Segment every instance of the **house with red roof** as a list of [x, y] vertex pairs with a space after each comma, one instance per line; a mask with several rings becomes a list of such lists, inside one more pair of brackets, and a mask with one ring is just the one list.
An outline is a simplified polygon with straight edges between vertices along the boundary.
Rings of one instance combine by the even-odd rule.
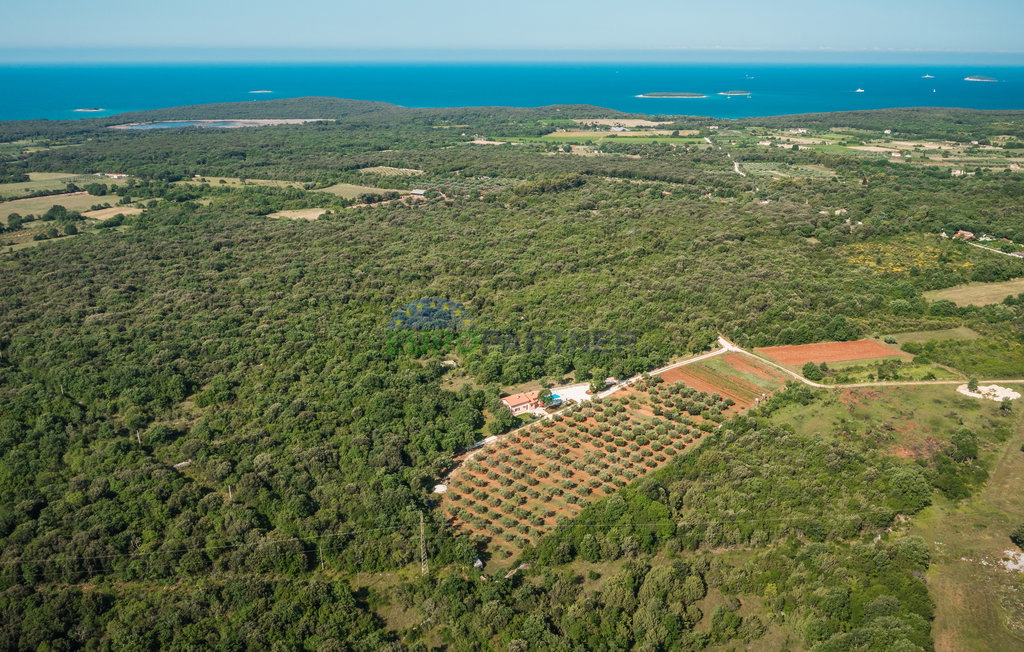
[[539, 396], [539, 389], [534, 391], [516, 394], [502, 398], [502, 402], [509, 408], [513, 415], [517, 415], [534, 410], [540, 407]]

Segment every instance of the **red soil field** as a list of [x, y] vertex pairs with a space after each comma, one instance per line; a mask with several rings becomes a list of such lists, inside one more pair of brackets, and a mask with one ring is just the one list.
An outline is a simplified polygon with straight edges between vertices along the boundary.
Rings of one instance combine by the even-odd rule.
[[756, 351], [785, 365], [799, 366], [809, 362], [819, 363], [824, 362], [840, 362], [897, 357], [910, 358], [909, 354], [897, 351], [873, 340], [859, 340], [844, 342], [825, 342], [809, 344], [757, 348]]

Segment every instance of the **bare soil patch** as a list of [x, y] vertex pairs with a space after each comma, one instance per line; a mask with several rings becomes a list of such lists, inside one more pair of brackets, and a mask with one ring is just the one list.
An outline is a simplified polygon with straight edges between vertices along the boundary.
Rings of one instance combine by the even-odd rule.
[[315, 208], [311, 209], [282, 210], [275, 213], [268, 214], [267, 217], [274, 218], [279, 218], [297, 220], [315, 220], [322, 216], [326, 211], [320, 208]]
[[838, 362], [877, 359], [897, 357], [902, 358], [912, 358], [910, 354], [900, 352], [872, 340], [858, 340], [846, 342], [825, 342], [801, 345], [793, 345], [757, 348], [756, 351], [784, 365], [800, 366], [808, 362]]
[[1015, 390], [997, 385], [979, 385], [976, 392], [969, 391], [967, 383], [957, 387], [957, 391], [962, 394], [975, 398], [982, 398], [1000, 402], [1004, 399], [1015, 400], [1021, 398], [1021, 394]]
[[118, 207], [113, 207], [92, 211], [84, 212], [83, 216], [93, 219], [104, 220], [109, 219], [119, 214], [126, 216], [131, 216], [141, 214], [144, 209], [133, 207]]

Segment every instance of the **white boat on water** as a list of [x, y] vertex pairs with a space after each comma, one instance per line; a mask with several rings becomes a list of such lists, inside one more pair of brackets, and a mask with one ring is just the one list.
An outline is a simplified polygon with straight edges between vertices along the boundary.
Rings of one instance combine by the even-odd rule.
[[864, 93], [865, 91], [864, 89], [860, 88], [859, 88], [854, 91], [856, 93]]
[[922, 76], [922, 78], [927, 79], [932, 79], [935, 77], [929, 74], [925, 74], [927, 75]]

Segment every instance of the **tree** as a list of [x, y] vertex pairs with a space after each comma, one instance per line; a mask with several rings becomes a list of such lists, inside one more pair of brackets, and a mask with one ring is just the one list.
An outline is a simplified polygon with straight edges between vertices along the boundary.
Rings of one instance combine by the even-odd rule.
[[508, 431], [519, 425], [521, 421], [518, 417], [514, 416], [507, 406], [501, 403], [501, 407], [494, 410], [494, 420], [488, 425], [488, 429], [491, 434], [500, 434]]
[[970, 392], [978, 392], [978, 382], [977, 378], [972, 377], [968, 380], [967, 387]]
[[805, 378], [812, 381], [818, 381], [822, 379], [822, 374], [820, 368], [814, 362], [806, 362], [802, 368], [802, 372]]
[[977, 458], [978, 450], [977, 436], [972, 432], [966, 429], [959, 429], [951, 438], [952, 449], [951, 455], [955, 461], [962, 462]]

